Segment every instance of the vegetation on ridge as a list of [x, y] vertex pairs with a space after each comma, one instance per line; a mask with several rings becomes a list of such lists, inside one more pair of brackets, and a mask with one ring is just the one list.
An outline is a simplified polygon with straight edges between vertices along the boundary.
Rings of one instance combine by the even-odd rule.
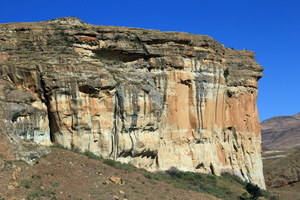
[[[122, 170], [126, 173], [138, 172], [142, 173], [145, 178], [147, 178], [149, 183], [155, 186], [160, 181], [164, 181], [168, 183], [172, 184], [176, 187], [182, 188], [186, 190], [190, 190], [208, 194], [214, 196], [218, 198], [227, 200], [236, 199], [246, 200], [249, 199], [258, 199], [258, 197], [263, 197], [266, 199], [270, 199], [274, 200], [277, 198], [270, 195], [269, 192], [261, 189], [256, 185], [244, 181], [240, 178], [236, 176], [229, 173], [224, 173], [220, 176], [191, 172], [185, 172], [178, 170], [175, 166], [166, 171], [158, 171], [154, 173], [145, 170], [137, 168], [131, 164], [126, 164], [110, 159], [105, 159], [89, 151], [85, 151], [81, 153], [85, 155], [90, 159], [98, 160], [103, 162], [105, 164], [120, 170]], [[138, 179], [145, 185], [145, 181], [141, 181], [139, 177]], [[78, 150], [73, 149], [74, 151], [79, 152]], [[60, 146], [59, 146], [61, 148], [65, 148]]]
[[[256, 186], [250, 187], [249, 184], [243, 181], [238, 177], [225, 172], [220, 176], [190, 172], [183, 172], [174, 167], [164, 172], [160, 171], [152, 173], [143, 169], [137, 168], [130, 164], [123, 164], [117, 161], [102, 158], [89, 151], [82, 152], [72, 144], [71, 147], [72, 151], [66, 149], [65, 147], [53, 148], [50, 154], [44, 155], [34, 161], [33, 166], [15, 163], [6, 162], [5, 166], [0, 172], [0, 177], [3, 184], [15, 188], [11, 190], [0, 188], [0, 197], [10, 198], [9, 193], [18, 199], [26, 197], [26, 199], [38, 199], [42, 198], [51, 199], [85, 199], [86, 195], [91, 195], [90, 199], [101, 199], [111, 197], [115, 194], [122, 198], [133, 199], [156, 199], [190, 199], [209, 199], [208, 196], [202, 196], [208, 194], [224, 200], [239, 199], [254, 199], [261, 195], [260, 199], [277, 199], [274, 197], [270, 197], [269, 193], [260, 189]], [[12, 166], [18, 166], [22, 167], [22, 172], [14, 183], [10, 179], [11, 171], [17, 168]], [[108, 178], [112, 176], [120, 177], [125, 183], [125, 185], [115, 185]], [[119, 194], [120, 190], [125, 191], [124, 196]]]

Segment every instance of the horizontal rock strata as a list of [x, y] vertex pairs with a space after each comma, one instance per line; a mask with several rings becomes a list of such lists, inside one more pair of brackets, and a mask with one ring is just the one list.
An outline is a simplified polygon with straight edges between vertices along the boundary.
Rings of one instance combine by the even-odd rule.
[[[70, 148], [76, 148], [82, 151], [88, 150], [100, 156], [117, 160], [150, 170], [166, 170], [172, 167], [176, 167], [181, 170], [188, 170], [219, 175], [225, 172], [233, 173], [264, 188], [264, 180], [262, 172], [260, 127], [256, 105], [257, 91], [257, 81], [262, 75], [262, 67], [254, 60], [254, 52], [227, 48], [208, 36], [174, 32], [165, 32], [132, 28], [100, 26], [90, 25], [72, 17], [56, 19], [44, 22], [4, 24], [0, 25], [0, 71], [1, 139], [11, 153], [11, 157], [28, 160], [33, 159], [33, 154], [20, 155], [20, 149], [14, 146], [25, 146], [24, 141], [31, 144], [25, 148], [30, 149], [32, 141], [45, 146], [57, 144]], [[39, 155], [48, 150], [40, 147]]]

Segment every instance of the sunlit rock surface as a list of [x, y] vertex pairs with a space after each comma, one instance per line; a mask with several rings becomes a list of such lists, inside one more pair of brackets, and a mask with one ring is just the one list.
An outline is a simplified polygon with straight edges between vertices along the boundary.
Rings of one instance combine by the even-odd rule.
[[[257, 91], [257, 81], [262, 75], [262, 67], [255, 61], [253, 52], [228, 48], [208, 36], [174, 32], [164, 32], [134, 28], [96, 26], [81, 22], [79, 19], [71, 17], [51, 20], [45, 22], [0, 24], [0, 62], [1, 148], [1, 154], [7, 159], [23, 159], [27, 161], [48, 151], [45, 146], [57, 144], [70, 148], [76, 148], [82, 151], [88, 150], [98, 155], [145, 168], [152, 171], [169, 169], [174, 166], [181, 170], [195, 171], [219, 175], [224, 172], [233, 173], [264, 188], [265, 186], [262, 172], [260, 127], [256, 105]], [[20, 146], [37, 149], [36, 155], [20, 154]], [[33, 141], [44, 146], [29, 145]]]

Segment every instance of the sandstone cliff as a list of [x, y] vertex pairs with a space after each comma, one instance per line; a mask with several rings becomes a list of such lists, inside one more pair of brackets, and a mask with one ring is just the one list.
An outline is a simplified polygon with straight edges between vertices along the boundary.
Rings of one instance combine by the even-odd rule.
[[[262, 75], [262, 67], [254, 61], [254, 52], [227, 48], [208, 36], [174, 32], [164, 32], [134, 28], [96, 26], [81, 22], [78, 18], [58, 18], [45, 22], [4, 24], [0, 25], [0, 62], [1, 148], [1, 155], [6, 159], [13, 158], [29, 160], [48, 151], [47, 145], [59, 144], [71, 148], [77, 148], [83, 151], [88, 150], [98, 155], [128, 163], [151, 170], [166, 170], [173, 166], [181, 170], [188, 170], [216, 174], [227, 172], [233, 173], [264, 188], [264, 180], [262, 171], [260, 127], [256, 105], [257, 91], [257, 81]], [[26, 154], [22, 153], [38, 148], [38, 153]], [[32, 141], [43, 146], [34, 146]]]

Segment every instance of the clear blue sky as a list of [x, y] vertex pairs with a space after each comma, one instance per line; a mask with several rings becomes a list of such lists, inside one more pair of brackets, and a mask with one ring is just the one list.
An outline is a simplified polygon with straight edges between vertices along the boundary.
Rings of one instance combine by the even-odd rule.
[[156, 29], [164, 31], [177, 31], [208, 35], [228, 47], [236, 49], [242, 49], [246, 48], [255, 52], [257, 61], [265, 68], [264, 77], [259, 80], [259, 91], [258, 106], [261, 120], [280, 115], [292, 115], [300, 112], [300, 15], [300, 0], [150, 0], [72, 0], [53, 0], [49, 1], [35, 0], [10, 0], [1, 2], [0, 13], [0, 23], [17, 22], [31, 22], [42, 21], [60, 17], [74, 16], [80, 18], [85, 22], [97, 25], [108, 25]]

